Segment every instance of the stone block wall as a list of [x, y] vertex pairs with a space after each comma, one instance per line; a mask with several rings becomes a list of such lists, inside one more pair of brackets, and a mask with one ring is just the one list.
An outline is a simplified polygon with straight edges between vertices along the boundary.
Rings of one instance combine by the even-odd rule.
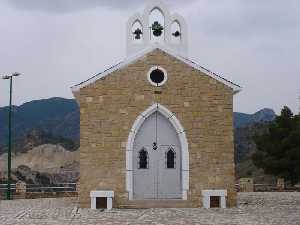
[[[91, 190], [115, 190], [114, 208], [128, 203], [128, 194], [126, 190], [126, 143], [132, 126], [138, 115], [154, 103], [160, 103], [174, 113], [186, 131], [189, 147], [190, 169], [190, 187], [185, 207], [202, 207], [201, 193], [202, 189], [226, 189], [228, 193], [228, 205], [233, 207], [236, 203], [236, 193], [234, 187], [235, 180], [234, 167], [233, 124], [233, 90], [222, 83], [206, 75], [160, 50], [157, 49], [124, 68], [118, 70], [88, 86], [83, 88], [75, 95], [80, 106], [80, 127], [81, 131], [80, 146], [80, 203], [82, 207], [90, 207], [90, 201], [89, 194]], [[162, 67], [168, 72], [168, 80], [163, 87], [154, 87], [147, 81], [147, 73], [155, 64]]]

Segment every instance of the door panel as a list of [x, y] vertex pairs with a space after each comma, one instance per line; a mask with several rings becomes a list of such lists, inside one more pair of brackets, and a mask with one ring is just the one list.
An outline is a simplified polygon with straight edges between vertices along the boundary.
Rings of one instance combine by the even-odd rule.
[[[144, 146], [138, 145], [141, 147], [138, 147], [134, 153], [134, 165], [133, 177], [134, 191], [134, 198], [137, 199], [155, 199], [156, 197], [156, 177], [154, 173], [154, 171], [156, 167], [156, 163], [155, 156], [152, 151], [151, 146]], [[139, 168], [139, 152], [143, 149], [147, 150], [148, 154], [148, 168], [144, 169]]]
[[162, 114], [158, 113], [157, 118], [157, 141], [159, 145], [173, 145], [180, 146], [180, 145], [177, 133], [172, 124], [170, 123], [169, 119], [165, 118]]
[[[181, 198], [181, 179], [180, 175], [181, 165], [181, 154], [178, 136], [174, 128], [167, 118], [158, 112], [156, 112], [146, 119], [137, 134], [134, 142], [133, 167], [133, 189], [134, 199], [176, 199]], [[139, 168], [139, 153], [144, 148], [148, 154], [148, 167], [144, 169]], [[167, 168], [167, 161], [166, 154], [171, 148], [174, 153], [174, 160], [175, 168]], [[157, 143], [157, 149], [153, 148], [153, 143]]]
[[[158, 198], [161, 199], [174, 199], [181, 198], [181, 190], [180, 163], [180, 154], [178, 146], [170, 145], [168, 146], [162, 146], [160, 147], [159, 156], [159, 168], [158, 166], [159, 171], [158, 180]], [[167, 155], [168, 151], [172, 151], [174, 154], [174, 167], [169, 169], [167, 163], [168, 159]]]

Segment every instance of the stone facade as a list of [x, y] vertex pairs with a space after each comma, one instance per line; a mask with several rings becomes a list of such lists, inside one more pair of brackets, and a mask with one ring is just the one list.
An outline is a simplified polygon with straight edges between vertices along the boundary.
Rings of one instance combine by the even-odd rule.
[[[80, 151], [80, 207], [90, 207], [90, 190], [111, 190], [115, 191], [114, 208], [130, 204], [126, 190], [126, 146], [129, 133], [132, 126], [138, 115], [154, 103], [159, 103], [174, 113], [186, 131], [189, 148], [190, 172], [189, 178], [190, 182], [187, 201], [182, 201], [173, 207], [202, 207], [201, 191], [205, 189], [224, 189], [228, 191], [227, 206], [236, 206], [236, 193], [234, 187], [235, 182], [234, 165], [233, 127], [233, 90], [224, 84], [197, 70], [159, 49], [155, 49], [138, 60], [81, 89], [75, 95], [80, 107], [81, 146]], [[168, 72], [168, 81], [161, 87], [153, 87], [147, 79], [147, 73], [151, 67], [158, 65], [162, 67]]]

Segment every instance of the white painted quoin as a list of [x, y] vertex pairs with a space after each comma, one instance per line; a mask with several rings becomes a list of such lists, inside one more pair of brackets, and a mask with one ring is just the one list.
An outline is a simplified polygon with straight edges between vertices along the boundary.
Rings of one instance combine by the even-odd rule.
[[227, 190], [203, 190], [202, 192], [203, 200], [202, 198], [203, 207], [208, 209], [211, 208], [210, 201], [211, 203], [211, 197], [220, 197], [220, 208], [226, 208], [226, 204]]
[[110, 210], [112, 209], [113, 205], [114, 191], [107, 191], [101, 190], [103, 191], [92, 191], [90, 192], [91, 204], [91, 209], [97, 209], [97, 198], [106, 198], [107, 204], [107, 209]]
[[[133, 125], [129, 135], [126, 150], [126, 184], [129, 195], [129, 200], [150, 199], [181, 199], [186, 200], [189, 187], [189, 160], [188, 143], [184, 129], [174, 114], [165, 107], [157, 103], [155, 103], [139, 115]], [[139, 169], [139, 152], [143, 149], [148, 152], [148, 168], [144, 169]], [[173, 150], [175, 154], [175, 168], [167, 168], [167, 154], [169, 150]], [[157, 142], [157, 150], [153, 149], [153, 142]], [[147, 186], [147, 189], [140, 189]]]
[[[130, 18], [127, 23], [127, 57], [135, 54], [148, 47], [152, 44], [156, 42], [160, 43], [160, 44], [169, 48], [183, 56], [188, 56], [188, 36], [187, 25], [183, 17], [178, 14], [171, 14], [170, 12], [164, 3], [160, 1], [154, 1], [146, 7], [143, 14], [137, 13]], [[159, 40], [153, 40], [151, 33], [151, 21], [150, 23], [151, 13], [156, 10], [160, 12], [163, 17], [163, 26], [164, 28], [162, 38]], [[139, 28], [142, 32], [141, 38], [138, 40], [135, 39], [133, 33], [136, 28]], [[180, 35], [176, 37], [173, 35], [176, 31], [180, 31]]]

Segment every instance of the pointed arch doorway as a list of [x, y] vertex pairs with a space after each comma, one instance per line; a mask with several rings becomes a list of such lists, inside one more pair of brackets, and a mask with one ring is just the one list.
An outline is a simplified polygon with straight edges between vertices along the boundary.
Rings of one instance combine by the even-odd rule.
[[126, 175], [127, 189], [129, 196], [129, 200], [165, 199], [187, 199], [187, 192], [189, 184], [189, 161], [188, 146], [184, 130], [174, 114], [160, 104], [156, 103], [144, 112], [137, 118], [129, 135], [127, 146], [126, 157], [127, 177]]

